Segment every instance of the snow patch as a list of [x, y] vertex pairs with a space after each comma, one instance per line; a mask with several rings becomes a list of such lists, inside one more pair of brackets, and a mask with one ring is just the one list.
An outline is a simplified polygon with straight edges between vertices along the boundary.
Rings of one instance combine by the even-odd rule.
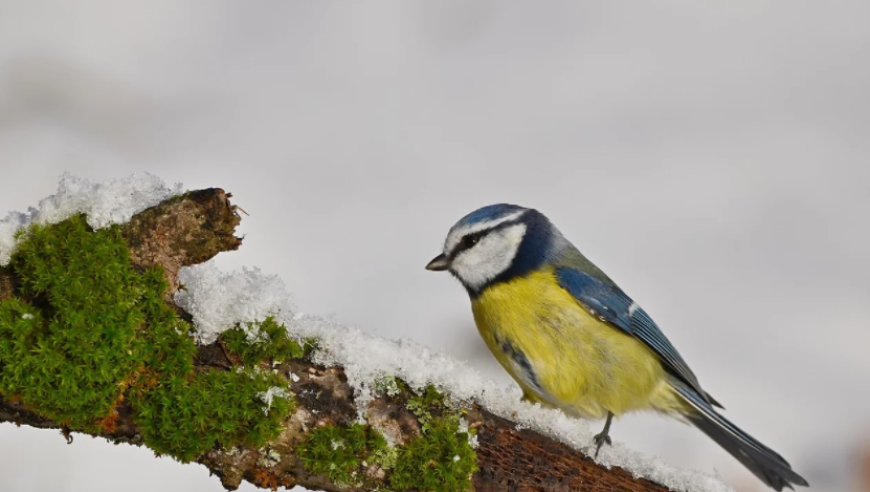
[[32, 224], [52, 224], [60, 222], [77, 213], [86, 213], [89, 225], [95, 229], [101, 229], [116, 224], [127, 222], [136, 214], [171, 197], [182, 193], [182, 185], [177, 183], [169, 189], [161, 179], [150, 174], [135, 174], [122, 178], [96, 183], [66, 173], [60, 177], [57, 193], [40, 201], [37, 207], [31, 207], [24, 213], [13, 211], [0, 221], [0, 266], [7, 265], [17, 246], [16, 232]]
[[[245, 329], [250, 322], [261, 321], [270, 316], [274, 316], [280, 321], [295, 312], [295, 307], [283, 282], [278, 276], [264, 274], [259, 268], [243, 268], [240, 272], [230, 273], [221, 272], [212, 260], [201, 264], [183, 268], [179, 273], [179, 281], [184, 287], [177, 292], [174, 299], [178, 305], [193, 316], [197, 339], [199, 343], [207, 344], [213, 342], [224, 331], [238, 325]], [[260, 334], [255, 330], [248, 330], [248, 336], [252, 341]]]

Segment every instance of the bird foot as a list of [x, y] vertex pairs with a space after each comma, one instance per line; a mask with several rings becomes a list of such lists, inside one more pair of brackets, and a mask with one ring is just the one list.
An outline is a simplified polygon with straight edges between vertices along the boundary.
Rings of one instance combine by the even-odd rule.
[[610, 437], [606, 431], [601, 433], [597, 434], [593, 438], [596, 445], [596, 449], [595, 456], [596, 460], [602, 446], [606, 443], [608, 445], [612, 445], [612, 441]]
[[613, 417], [614, 416], [612, 412], [608, 412], [604, 427], [602, 431], [598, 434], [594, 436], [594, 441], [596, 445], [595, 459], [597, 459], [599, 452], [601, 448], [604, 444], [612, 445], [611, 439], [609, 436], [609, 432]]

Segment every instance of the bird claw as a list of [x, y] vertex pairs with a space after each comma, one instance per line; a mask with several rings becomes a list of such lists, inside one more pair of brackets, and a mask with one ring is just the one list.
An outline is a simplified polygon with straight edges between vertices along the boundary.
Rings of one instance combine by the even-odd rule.
[[593, 438], [596, 445], [596, 449], [595, 456], [596, 460], [602, 446], [606, 443], [608, 445], [612, 445], [612, 441], [610, 437], [607, 433], [604, 432], [597, 434]]
[[612, 445], [611, 439], [609, 435], [609, 432], [613, 417], [613, 412], [608, 412], [604, 427], [602, 431], [598, 434], [594, 436], [594, 441], [596, 445], [595, 459], [597, 459], [599, 452], [601, 448], [604, 444]]

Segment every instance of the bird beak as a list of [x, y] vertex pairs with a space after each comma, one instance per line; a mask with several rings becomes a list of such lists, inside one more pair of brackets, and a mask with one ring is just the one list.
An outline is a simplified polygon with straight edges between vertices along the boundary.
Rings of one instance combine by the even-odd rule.
[[450, 263], [448, 258], [444, 254], [440, 254], [428, 263], [425, 268], [432, 271], [443, 271], [448, 269]]

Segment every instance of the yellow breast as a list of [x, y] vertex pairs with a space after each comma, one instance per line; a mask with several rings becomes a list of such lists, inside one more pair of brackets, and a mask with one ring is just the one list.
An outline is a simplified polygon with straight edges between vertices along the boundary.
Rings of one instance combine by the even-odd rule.
[[635, 338], [602, 321], [583, 308], [576, 299], [558, 285], [553, 269], [550, 268], [486, 288], [472, 303], [474, 318], [483, 339], [501, 364], [523, 388], [527, 399], [558, 407], [571, 414], [592, 418], [603, 418], [609, 411], [619, 415], [628, 411], [651, 408], [663, 411], [673, 411], [680, 405], [666, 382], [663, 367], [653, 352]]

